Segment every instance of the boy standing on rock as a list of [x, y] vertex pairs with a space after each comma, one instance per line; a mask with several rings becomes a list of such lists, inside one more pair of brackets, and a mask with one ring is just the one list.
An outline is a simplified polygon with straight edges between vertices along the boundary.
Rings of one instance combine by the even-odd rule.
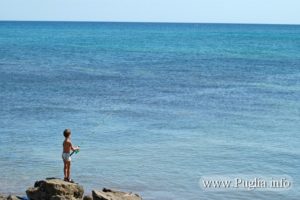
[[63, 143], [63, 149], [62, 158], [64, 162], [64, 181], [72, 182], [72, 180], [70, 178], [71, 159], [71, 151], [74, 151], [79, 150], [79, 147], [73, 147], [72, 143], [71, 142], [71, 130], [69, 129], [65, 129], [63, 133], [65, 139]]

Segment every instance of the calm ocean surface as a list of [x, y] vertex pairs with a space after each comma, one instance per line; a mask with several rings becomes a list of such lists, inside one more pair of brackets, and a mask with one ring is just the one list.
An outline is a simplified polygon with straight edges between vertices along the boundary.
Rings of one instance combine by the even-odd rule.
[[[25, 194], [25, 189], [33, 184], [35, 180], [47, 177], [63, 177], [61, 154], [64, 128], [70, 127], [73, 132], [72, 139], [74, 144], [81, 146], [81, 152], [73, 157], [73, 178], [85, 186], [86, 192], [104, 187], [109, 187], [137, 192], [147, 200], [260, 199], [280, 200], [285, 199], [300, 200], [300, 26], [253, 25], [188, 24], [120, 23], [82, 23], [0, 22], [0, 193], [10, 193]], [[286, 192], [205, 192], [197, 185], [202, 175], [240, 174], [289, 175], [294, 179], [293, 188]]]

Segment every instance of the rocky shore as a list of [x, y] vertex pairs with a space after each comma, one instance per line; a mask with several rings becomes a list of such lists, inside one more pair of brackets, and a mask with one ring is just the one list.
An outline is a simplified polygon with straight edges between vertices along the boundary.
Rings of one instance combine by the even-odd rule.
[[84, 188], [79, 184], [66, 182], [60, 179], [54, 178], [48, 178], [44, 180], [36, 181], [33, 187], [29, 187], [26, 191], [27, 197], [11, 196], [6, 197], [0, 194], [0, 200], [27, 200], [25, 199], [32, 200], [143, 200], [139, 195], [129, 192], [125, 192], [104, 188], [101, 190], [92, 190], [92, 196], [84, 196]]
[[0, 200], [23, 200], [23, 198], [11, 195], [10, 195], [7, 197], [4, 196], [0, 194]]

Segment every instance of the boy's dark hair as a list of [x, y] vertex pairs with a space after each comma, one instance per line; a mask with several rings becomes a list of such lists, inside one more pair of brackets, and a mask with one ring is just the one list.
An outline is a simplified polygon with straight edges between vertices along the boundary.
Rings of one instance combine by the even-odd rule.
[[65, 129], [63, 133], [64, 137], [66, 137], [66, 138], [70, 136], [71, 134], [71, 130], [69, 129]]

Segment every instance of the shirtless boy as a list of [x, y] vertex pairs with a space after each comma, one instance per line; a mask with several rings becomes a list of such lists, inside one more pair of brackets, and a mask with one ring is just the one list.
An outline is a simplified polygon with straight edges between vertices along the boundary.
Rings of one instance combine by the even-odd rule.
[[65, 129], [63, 133], [65, 139], [63, 143], [63, 149], [62, 158], [64, 162], [64, 181], [72, 182], [71, 178], [70, 180], [71, 156], [71, 151], [79, 150], [79, 147], [73, 147], [72, 143], [71, 142], [71, 130], [69, 129]]

